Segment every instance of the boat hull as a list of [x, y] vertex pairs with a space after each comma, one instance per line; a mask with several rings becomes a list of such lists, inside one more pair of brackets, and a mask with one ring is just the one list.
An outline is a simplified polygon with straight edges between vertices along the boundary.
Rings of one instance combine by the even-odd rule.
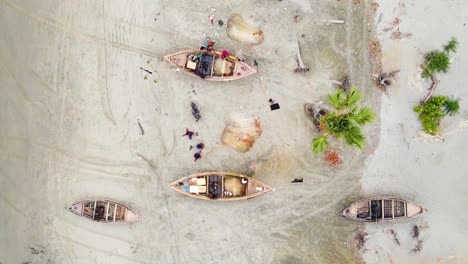
[[[250, 199], [266, 193], [273, 190], [273, 189], [256, 180], [251, 177], [240, 174], [228, 172], [201, 172], [185, 177], [179, 179], [169, 184], [169, 187], [174, 190], [190, 197], [204, 200], [225, 201], [232, 201]], [[218, 192], [217, 194], [216, 186], [218, 186]]]
[[[185, 50], [172, 54], [166, 55], [165, 58], [169, 63], [177, 67], [181, 71], [190, 76], [209, 81], [231, 81], [240, 79], [256, 73], [256, 70], [244, 62], [239, 60], [235, 57], [229, 56], [224, 59], [220, 59], [221, 53], [216, 51], [208, 52], [209, 51], [191, 50]], [[191, 55], [196, 55], [199, 54], [210, 54], [214, 56], [213, 58], [210, 75], [203, 77], [197, 74], [196, 67], [197, 63], [192, 62], [187, 58]]]
[[397, 222], [413, 218], [424, 213], [427, 209], [424, 208], [416, 203], [395, 197], [382, 197], [374, 197], [364, 198], [354, 202], [341, 212], [342, 216], [346, 217], [352, 220], [360, 222]]
[[105, 223], [132, 223], [140, 220], [140, 216], [126, 206], [114, 201], [106, 199], [89, 199], [74, 203], [68, 207], [68, 210], [77, 215], [82, 217], [96, 222]]

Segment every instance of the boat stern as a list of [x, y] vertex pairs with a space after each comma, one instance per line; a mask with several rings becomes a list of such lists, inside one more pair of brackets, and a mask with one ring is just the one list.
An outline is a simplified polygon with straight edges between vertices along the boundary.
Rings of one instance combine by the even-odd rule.
[[428, 210], [424, 208], [423, 207], [412, 202], [407, 202], [407, 206], [406, 204], [407, 210], [407, 217], [411, 218], [412, 217], [416, 216], [420, 214], [422, 214]]
[[341, 211], [341, 215], [344, 217], [346, 217], [348, 209], [349, 208], [346, 208]]
[[252, 75], [256, 73], [256, 70], [243, 61], [239, 61], [236, 65], [236, 66], [234, 70], [234, 77], [241, 78], [246, 77]]
[[83, 202], [78, 202], [80, 203], [76, 203], [69, 206], [68, 209], [70, 211], [73, 213], [78, 215], [81, 216], [83, 212]]
[[131, 210], [127, 210], [125, 216], [125, 222], [131, 223], [134, 222], [138, 221], [142, 218], [141, 217], [132, 211]]
[[357, 219], [358, 209], [358, 207], [356, 203], [353, 203], [341, 211], [341, 215], [348, 218], [353, 219]]
[[171, 54], [164, 56], [165, 59], [170, 63], [175, 66], [179, 68], [185, 68], [185, 64], [187, 63], [187, 55], [193, 51], [187, 50], [189, 51], [183, 51]]

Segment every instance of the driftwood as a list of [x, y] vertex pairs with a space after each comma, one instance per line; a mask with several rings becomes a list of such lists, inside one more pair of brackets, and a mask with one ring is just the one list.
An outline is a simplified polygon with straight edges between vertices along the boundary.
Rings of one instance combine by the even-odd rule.
[[140, 67], [140, 69], [150, 74], [152, 74], [152, 72], [142, 67]]
[[391, 78], [392, 78], [401, 70], [397, 70], [389, 73], [383, 73], [379, 75], [373, 74], [371, 74], [376, 82], [377, 85], [381, 88], [386, 89], [386, 87], [391, 85]]
[[305, 65], [302, 59], [301, 54], [299, 42], [296, 36], [297, 47], [297, 51], [296, 51], [298, 67], [293, 71], [296, 72], [305, 72], [309, 71], [309, 68], [306, 66]]
[[328, 19], [328, 23], [339, 24], [343, 24], [346, 22], [343, 20], [330, 19], [329, 21]]
[[144, 130], [139, 120], [137, 119], [140, 130], [141, 135], [144, 135]]
[[339, 86], [341, 86], [339, 87], [345, 91], [349, 90], [350, 84], [349, 76], [346, 76], [342, 81], [332, 80], [329, 81], [331, 82]]
[[421, 104], [424, 104], [431, 98], [436, 87], [439, 82], [435, 77], [431, 76], [432, 83], [430, 89], [429, 87], [429, 92], [427, 96], [421, 101]]

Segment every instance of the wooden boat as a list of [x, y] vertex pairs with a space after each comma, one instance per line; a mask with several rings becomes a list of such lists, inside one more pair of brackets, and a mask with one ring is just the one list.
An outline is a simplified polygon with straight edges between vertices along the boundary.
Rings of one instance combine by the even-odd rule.
[[418, 204], [395, 197], [372, 197], [370, 198], [363, 198], [353, 203], [342, 211], [342, 215], [352, 220], [364, 222], [394, 222], [412, 218], [423, 213], [427, 210]]
[[108, 200], [100, 200], [94, 199], [92, 200], [86, 200], [72, 204], [68, 209], [75, 214], [94, 221], [105, 223], [116, 223], [120, 222], [125, 223], [131, 223], [139, 220], [141, 218], [139, 216], [127, 207], [121, 204], [114, 201]]
[[185, 73], [191, 76], [211, 81], [226, 81], [237, 80], [256, 73], [255, 69], [254, 69], [244, 62], [233, 56], [228, 56], [222, 60], [221, 53], [216, 51], [198, 50], [185, 50], [165, 56], [165, 59]]
[[200, 172], [180, 179], [169, 184], [169, 187], [179, 192], [188, 196], [200, 199], [208, 200], [227, 201], [231, 201], [248, 199], [267, 193], [273, 189], [256, 180], [251, 177], [235, 173], [227, 172]]

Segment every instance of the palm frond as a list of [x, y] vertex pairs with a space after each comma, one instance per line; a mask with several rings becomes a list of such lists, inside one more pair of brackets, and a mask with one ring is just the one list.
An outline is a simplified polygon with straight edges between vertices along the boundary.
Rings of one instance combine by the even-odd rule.
[[444, 109], [444, 113], [449, 115], [452, 116], [458, 113], [459, 113], [460, 108], [459, 104], [460, 98], [456, 98], [450, 97], [452, 98], [448, 98], [443, 104]]
[[337, 114], [332, 112], [326, 115], [326, 117], [322, 118], [322, 120], [325, 124], [325, 130], [330, 133], [332, 134], [338, 139], [342, 138], [342, 131], [346, 130], [348, 120], [346, 116]]
[[335, 93], [327, 96], [328, 98], [329, 104], [336, 108], [336, 109], [340, 109], [343, 108], [345, 102], [345, 98], [343, 93], [344, 92], [340, 90]]
[[311, 150], [316, 154], [320, 154], [322, 153], [328, 148], [329, 144], [328, 140], [326, 135], [322, 135], [322, 136], [314, 138], [311, 143]]
[[351, 88], [350, 92], [346, 95], [345, 104], [347, 107], [351, 107], [353, 105], [362, 98], [362, 96], [361, 94], [357, 92], [357, 88], [356, 87], [352, 87], [354, 88]]
[[452, 52], [456, 52], [457, 46], [458, 46], [458, 42], [456, 38], [455, 37], [451, 37], [453, 38], [447, 43], [448, 44], [444, 46], [444, 51], [447, 53]]
[[371, 108], [366, 107], [362, 107], [364, 108], [360, 108], [358, 112], [354, 114], [351, 118], [358, 124], [361, 126], [371, 122], [376, 118], [374, 117], [376, 117]]
[[362, 146], [365, 142], [365, 138], [361, 131], [359, 127], [355, 126], [351, 127], [350, 128], [342, 134], [344, 138], [346, 143], [350, 145], [353, 145], [359, 148], [362, 148]]

